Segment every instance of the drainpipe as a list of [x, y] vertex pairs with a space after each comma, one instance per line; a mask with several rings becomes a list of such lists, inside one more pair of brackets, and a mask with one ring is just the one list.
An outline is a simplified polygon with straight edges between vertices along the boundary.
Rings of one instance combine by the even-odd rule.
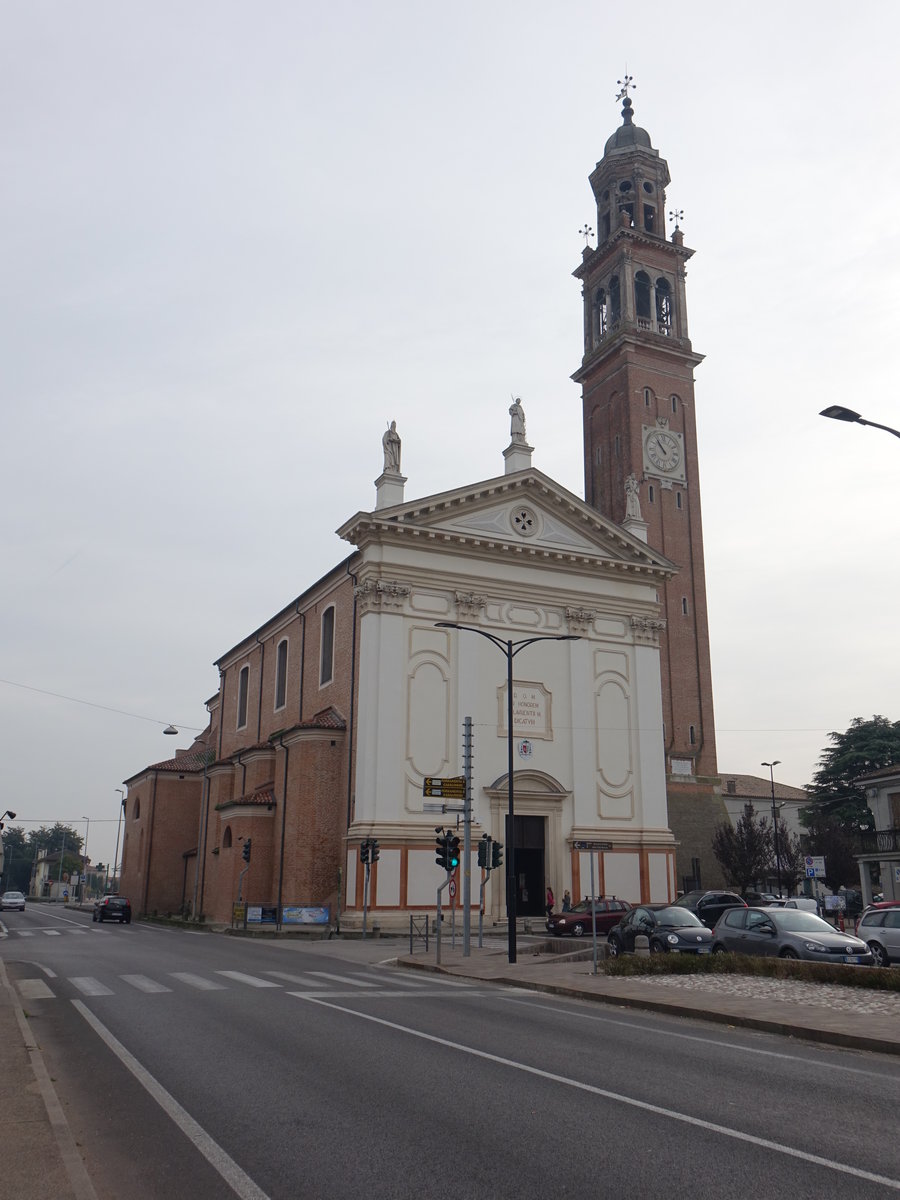
[[256, 741], [259, 742], [261, 734], [261, 717], [262, 697], [264, 673], [265, 644], [257, 635], [256, 640], [261, 649], [260, 673], [260, 677], [258, 693], [258, 713], [257, 736]]
[[347, 819], [347, 829], [351, 823], [351, 814], [353, 783], [352, 771], [354, 722], [355, 718], [356, 654], [357, 634], [357, 611], [358, 603], [356, 595], [357, 578], [347, 565], [347, 573], [353, 582], [354, 591], [353, 608], [353, 627], [351, 652], [350, 707], [348, 738], [348, 752]]
[[299, 614], [299, 601], [297, 611], [300, 616], [302, 621], [301, 638], [301, 655], [299, 696], [298, 723], [303, 721], [303, 704], [305, 669], [306, 637], [306, 613]]
[[284, 745], [284, 735], [280, 734], [278, 742], [284, 753], [282, 797], [282, 813], [281, 834], [277, 896], [277, 928], [281, 929], [282, 921], [282, 911], [286, 822], [288, 772], [290, 747]]

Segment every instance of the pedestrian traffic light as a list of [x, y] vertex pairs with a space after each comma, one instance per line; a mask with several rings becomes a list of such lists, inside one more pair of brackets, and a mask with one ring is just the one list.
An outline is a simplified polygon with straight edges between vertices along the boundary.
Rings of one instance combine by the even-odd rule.
[[501, 867], [503, 860], [503, 844], [494, 840], [491, 847], [491, 868], [494, 869]]
[[455, 834], [448, 835], [448, 870], [454, 870], [458, 867], [460, 859], [460, 840], [459, 836]]
[[447, 837], [442, 828], [436, 828], [435, 851], [435, 858], [436, 864], [444, 870], [448, 870], [448, 852]]
[[243, 842], [242, 853], [242, 859], [249, 864], [251, 856], [251, 845], [252, 839], [248, 838]]
[[379, 842], [374, 838], [370, 840], [370, 848], [371, 862], [375, 863], [379, 860], [380, 854]]
[[368, 838], [361, 843], [359, 850], [359, 855], [361, 864], [368, 865], [369, 861], [370, 847]]
[[491, 838], [485, 833], [479, 841], [477, 850], [479, 867], [486, 868], [491, 864], [489, 862]]

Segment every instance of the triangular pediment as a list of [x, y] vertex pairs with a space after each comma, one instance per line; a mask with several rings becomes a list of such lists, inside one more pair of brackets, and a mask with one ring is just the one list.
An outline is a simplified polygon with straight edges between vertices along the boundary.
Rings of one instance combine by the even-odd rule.
[[617, 564], [669, 574], [673, 564], [624, 528], [610, 521], [555, 481], [532, 467], [522, 471], [368, 513], [358, 513], [337, 531], [340, 536], [361, 548], [367, 541], [411, 536], [468, 547], [473, 552], [509, 553]]

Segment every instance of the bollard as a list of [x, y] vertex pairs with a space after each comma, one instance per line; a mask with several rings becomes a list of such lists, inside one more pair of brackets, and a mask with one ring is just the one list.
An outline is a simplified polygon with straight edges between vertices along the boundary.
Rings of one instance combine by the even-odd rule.
[[649, 956], [650, 952], [649, 947], [649, 938], [645, 935], [637, 935], [635, 939], [635, 956]]

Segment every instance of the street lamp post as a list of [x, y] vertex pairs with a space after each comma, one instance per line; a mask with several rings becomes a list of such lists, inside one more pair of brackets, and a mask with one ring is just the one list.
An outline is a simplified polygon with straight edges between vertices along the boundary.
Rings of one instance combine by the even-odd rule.
[[822, 410], [819, 415], [826, 417], [851, 423], [857, 423], [874, 427], [888, 432], [900, 438], [900, 431], [891, 427], [868, 420], [853, 410], [842, 406], [835, 405]]
[[81, 887], [81, 901], [84, 902], [85, 898], [85, 880], [87, 869], [87, 864], [90, 818], [84, 815], [82, 818], [86, 821], [86, 834], [84, 846], [83, 863]]
[[771, 802], [774, 836], [774, 846], [776, 862], [777, 888], [780, 898], [782, 889], [781, 880], [780, 853], [774, 780], [774, 767], [781, 764], [779, 759], [772, 762], [764, 762], [760, 764], [770, 769]]
[[507, 663], [507, 747], [508, 769], [508, 805], [506, 859], [507, 918], [508, 932], [508, 962], [516, 963], [516, 917], [517, 907], [515, 882], [514, 776], [513, 691], [513, 657], [528, 645], [543, 641], [579, 640], [578, 635], [548, 635], [532, 637], [515, 641], [502, 639], [480, 628], [451, 622], [437, 622], [436, 627], [449, 628], [476, 633], [490, 641], [505, 655]]
[[120, 795], [121, 800], [117, 830], [117, 837], [113, 870], [113, 881], [117, 892], [119, 891], [118, 870], [119, 842], [121, 827], [122, 814], [125, 804], [125, 795], [124, 790], [116, 788], [116, 792]]

